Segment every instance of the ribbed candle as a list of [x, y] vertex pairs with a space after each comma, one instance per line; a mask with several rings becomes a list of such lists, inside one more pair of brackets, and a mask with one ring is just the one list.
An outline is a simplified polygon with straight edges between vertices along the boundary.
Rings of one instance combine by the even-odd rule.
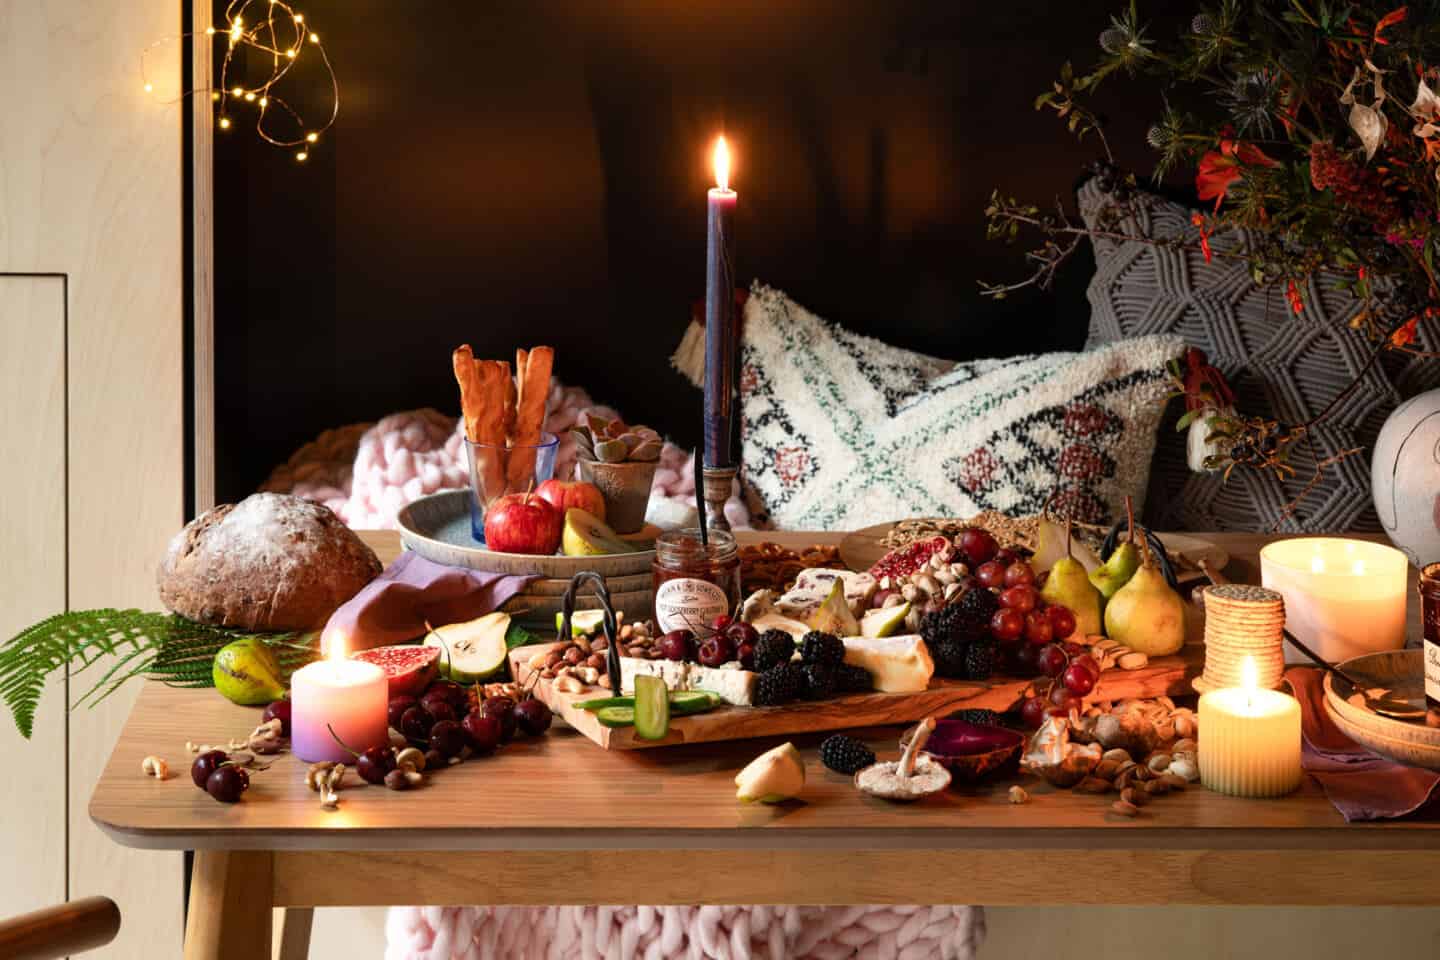
[[1239, 687], [1206, 693], [1199, 699], [1199, 728], [1198, 763], [1202, 783], [1210, 790], [1241, 797], [1274, 797], [1289, 793], [1299, 785], [1301, 777], [1301, 716], [1299, 704], [1294, 698], [1278, 691]]

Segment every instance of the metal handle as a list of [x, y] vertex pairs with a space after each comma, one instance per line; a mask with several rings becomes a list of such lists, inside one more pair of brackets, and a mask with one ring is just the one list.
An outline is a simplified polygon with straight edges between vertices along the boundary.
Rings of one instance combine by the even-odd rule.
[[577, 589], [587, 582], [591, 584], [603, 610], [602, 625], [607, 641], [607, 669], [613, 694], [617, 696], [622, 694], [622, 688], [617, 622], [610, 595], [604, 577], [595, 571], [581, 571], [572, 577], [562, 598], [562, 622], [561, 639], [569, 641], [572, 636], [571, 623]]

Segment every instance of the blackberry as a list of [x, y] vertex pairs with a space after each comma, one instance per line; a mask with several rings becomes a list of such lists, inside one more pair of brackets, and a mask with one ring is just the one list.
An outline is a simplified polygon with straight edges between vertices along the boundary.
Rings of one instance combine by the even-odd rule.
[[876, 762], [875, 754], [863, 743], [850, 737], [838, 734], [828, 737], [820, 746], [820, 757], [823, 764], [831, 770], [841, 774], [852, 775]]
[[950, 606], [958, 609], [958, 613], [951, 615], [955, 618], [952, 629], [966, 640], [984, 639], [991, 639], [990, 622], [1000, 605], [994, 594], [976, 583], [962, 593]]
[[841, 640], [834, 635], [812, 630], [803, 637], [800, 646], [801, 659], [808, 664], [825, 664], [836, 667], [843, 661], [845, 649]]
[[829, 663], [807, 663], [802, 665], [801, 670], [804, 680], [802, 691], [804, 697], [813, 700], [821, 700], [833, 696], [837, 688], [837, 667]]
[[1001, 717], [995, 711], [981, 708], [960, 710], [950, 715], [950, 718], [976, 725], [1001, 725]]
[[796, 644], [790, 634], [780, 630], [768, 630], [756, 641], [754, 651], [754, 662], [756, 671], [762, 673], [776, 666], [791, 661]]
[[962, 613], [958, 605], [950, 605], [926, 614], [921, 618], [919, 630], [921, 636], [933, 653], [938, 646], [944, 643], [959, 640], [957, 625]]
[[842, 663], [837, 669], [837, 690], [842, 693], [863, 692], [871, 690], [873, 686], [873, 680], [869, 672], [861, 666]]
[[938, 676], [959, 679], [965, 678], [965, 663], [969, 645], [947, 639], [928, 645], [935, 665], [935, 672]]
[[804, 682], [804, 678], [798, 664], [782, 663], [761, 673], [756, 682], [754, 693], [754, 703], [759, 706], [774, 706], [794, 700], [800, 695]]
[[989, 679], [994, 672], [997, 655], [996, 647], [990, 644], [972, 643], [967, 649], [964, 656], [964, 678], [970, 680], [984, 681]]

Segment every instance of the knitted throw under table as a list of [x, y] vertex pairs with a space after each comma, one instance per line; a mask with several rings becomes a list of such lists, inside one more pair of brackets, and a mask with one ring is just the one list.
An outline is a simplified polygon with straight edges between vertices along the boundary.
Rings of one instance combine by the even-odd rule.
[[985, 934], [983, 908], [964, 906], [921, 906], [781, 907], [759, 906], [573, 907], [392, 907], [388, 916], [386, 960], [488, 960], [514, 957], [532, 960], [835, 960], [972, 960]]

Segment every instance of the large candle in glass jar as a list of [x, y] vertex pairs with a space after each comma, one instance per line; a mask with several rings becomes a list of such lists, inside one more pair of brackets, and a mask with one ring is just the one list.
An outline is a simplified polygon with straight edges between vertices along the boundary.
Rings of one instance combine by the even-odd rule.
[[388, 679], [379, 667], [368, 662], [347, 659], [345, 637], [331, 636], [327, 645], [328, 658], [308, 665], [295, 672], [291, 679], [291, 749], [304, 762], [332, 761], [350, 763], [355, 759], [336, 739], [358, 752], [377, 746], [388, 746]]
[[[1261, 549], [1262, 584], [1284, 595], [1287, 630], [1332, 664], [1366, 653], [1403, 648], [1405, 642], [1408, 560], [1403, 553], [1391, 547], [1367, 541], [1321, 537], [1276, 541]], [[1287, 644], [1286, 653], [1288, 662], [1310, 662]]]
[[1210, 790], [1241, 797], [1271, 797], [1285, 795], [1298, 787], [1301, 777], [1301, 711], [1295, 698], [1277, 691], [1258, 688], [1254, 659], [1246, 655], [1241, 665], [1241, 686], [1209, 692], [1199, 698], [1198, 764], [1202, 783]]

